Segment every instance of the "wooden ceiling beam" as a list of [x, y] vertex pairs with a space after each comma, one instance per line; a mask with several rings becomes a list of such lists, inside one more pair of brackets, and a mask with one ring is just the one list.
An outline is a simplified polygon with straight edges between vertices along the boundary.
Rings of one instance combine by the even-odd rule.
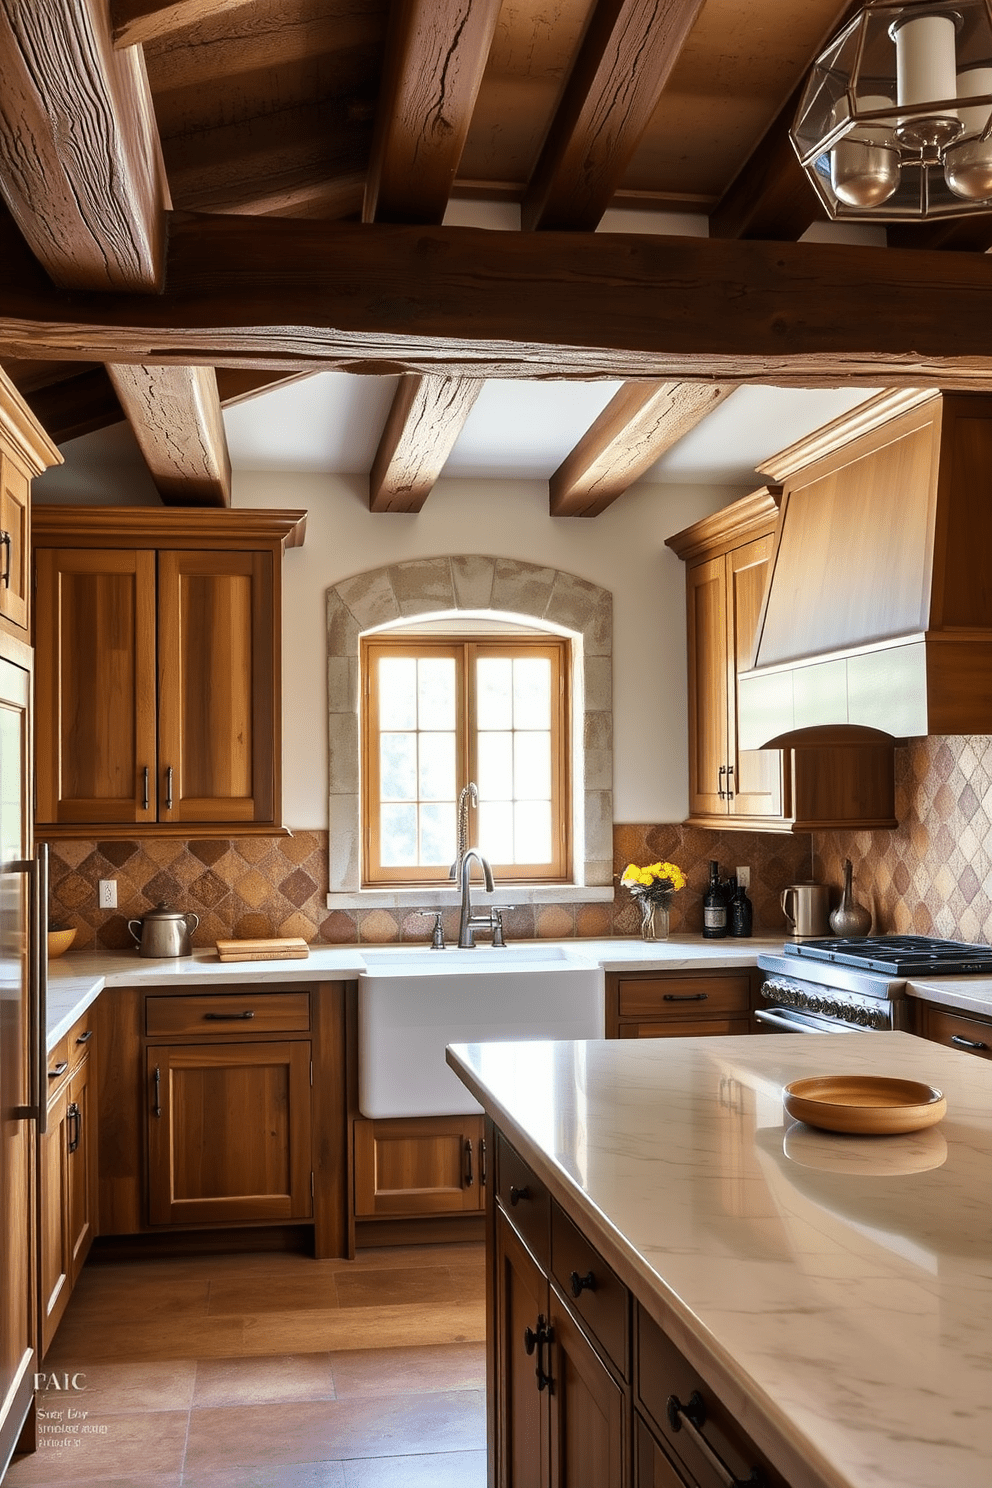
[[709, 236], [728, 239], [754, 239], [798, 241], [814, 222], [827, 221], [827, 214], [800, 164], [789, 135], [806, 80], [792, 94], [709, 217]]
[[517, 234], [470, 228], [420, 227], [176, 214], [170, 231], [166, 290], [159, 296], [63, 294], [0, 280], [0, 357], [254, 366], [280, 371], [329, 368], [542, 378], [597, 376], [807, 385], [992, 386], [992, 351], [986, 331], [992, 299], [992, 261], [982, 255], [889, 250], [838, 244], [795, 244], [593, 233]]
[[205, 366], [146, 367], [141, 365], [108, 363], [107, 371], [164, 504], [182, 506], [229, 506], [231, 497], [231, 469], [214, 370]]
[[481, 379], [415, 375], [402, 378], [387, 419], [369, 477], [369, 509], [374, 512], [413, 513], [420, 511], [436, 482], [484, 383]]
[[593, 227], [610, 204], [687, 37], [703, 5], [703, 0], [598, 0], [522, 204], [521, 225], [530, 231]]
[[596, 517], [609, 506], [636, 480], [645, 474], [661, 455], [681, 439], [730, 394], [737, 384], [631, 382], [623, 386], [550, 478], [550, 515], [561, 517]]
[[156, 292], [162, 287], [167, 188], [141, 49], [113, 51], [106, 0], [20, 0], [0, 9], [0, 189], [24, 237], [55, 283], [64, 288]]
[[217, 15], [253, 4], [255, 0], [113, 0], [111, 11], [114, 43], [118, 48], [149, 42], [212, 18]]
[[366, 222], [440, 222], [443, 218], [470, 124], [500, 8], [500, 0], [409, 0], [393, 6], [363, 213]]

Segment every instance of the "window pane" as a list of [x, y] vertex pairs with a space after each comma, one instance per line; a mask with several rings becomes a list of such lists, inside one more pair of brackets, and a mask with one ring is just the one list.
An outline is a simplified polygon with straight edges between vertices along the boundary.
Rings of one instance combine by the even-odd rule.
[[478, 810], [478, 825], [480, 849], [490, 862], [508, 864], [515, 861], [513, 853], [513, 807], [511, 802], [497, 802], [481, 801]]
[[516, 802], [514, 809], [514, 840], [515, 852], [514, 863], [542, 863], [550, 860], [552, 853], [550, 802], [528, 802]]
[[420, 866], [449, 866], [456, 856], [456, 817], [455, 804], [451, 803], [426, 804], [421, 807], [420, 818]]
[[451, 733], [420, 733], [419, 738], [419, 796], [422, 801], [454, 801], [457, 794], [456, 784], [455, 735]]
[[514, 733], [514, 794], [519, 799], [538, 800], [551, 800], [551, 737], [549, 732]]
[[550, 728], [550, 698], [551, 664], [546, 657], [516, 659], [513, 664], [513, 723], [515, 728], [531, 728], [546, 729]]
[[479, 729], [510, 729], [513, 723], [513, 661], [508, 658], [478, 658], [476, 671], [477, 691], [477, 724]]
[[513, 736], [510, 732], [502, 733], [480, 733], [478, 740], [478, 783], [481, 800], [511, 800], [513, 795]]
[[380, 800], [385, 801], [414, 801], [417, 795], [416, 744], [417, 736], [412, 733], [381, 734], [380, 745]]
[[418, 660], [418, 701], [419, 707], [418, 724], [421, 729], [438, 730], [454, 730], [456, 702], [455, 661], [450, 657], [429, 657]]
[[417, 723], [416, 706], [417, 664], [415, 658], [397, 657], [381, 657], [378, 670], [379, 694], [379, 721], [381, 729], [414, 729]]
[[415, 866], [417, 861], [417, 814], [415, 805], [386, 805], [380, 808], [380, 859], [383, 864], [406, 867]]

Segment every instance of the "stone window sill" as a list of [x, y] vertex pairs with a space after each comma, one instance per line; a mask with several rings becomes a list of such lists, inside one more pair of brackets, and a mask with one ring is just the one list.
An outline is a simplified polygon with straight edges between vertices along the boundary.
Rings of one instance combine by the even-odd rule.
[[[461, 901], [457, 887], [426, 886], [421, 887], [394, 889], [374, 889], [332, 892], [325, 897], [328, 909], [400, 909], [457, 907]], [[493, 895], [486, 894], [480, 883], [472, 882], [472, 906], [486, 907], [490, 905], [520, 906], [538, 904], [612, 902], [614, 898], [613, 886], [553, 885], [530, 885], [498, 884]]]

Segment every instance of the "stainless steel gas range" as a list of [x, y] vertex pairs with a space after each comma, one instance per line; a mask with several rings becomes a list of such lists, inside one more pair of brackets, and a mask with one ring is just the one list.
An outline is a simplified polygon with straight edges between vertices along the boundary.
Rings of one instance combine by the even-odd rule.
[[906, 978], [963, 974], [992, 975], [992, 948], [920, 936], [881, 936], [857, 938], [831, 937], [786, 943], [781, 954], [759, 954], [758, 967], [767, 973], [761, 991], [765, 1004], [754, 1015], [764, 1032], [848, 1032], [903, 1029], [909, 1026]]

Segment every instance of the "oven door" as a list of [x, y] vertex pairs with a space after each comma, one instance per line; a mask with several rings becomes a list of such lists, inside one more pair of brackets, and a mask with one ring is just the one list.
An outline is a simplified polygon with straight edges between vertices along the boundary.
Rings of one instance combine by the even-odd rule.
[[863, 1032], [868, 1030], [855, 1027], [841, 1021], [786, 1007], [756, 1008], [754, 1015], [759, 1025], [758, 1033], [827, 1033], [840, 1034]]

